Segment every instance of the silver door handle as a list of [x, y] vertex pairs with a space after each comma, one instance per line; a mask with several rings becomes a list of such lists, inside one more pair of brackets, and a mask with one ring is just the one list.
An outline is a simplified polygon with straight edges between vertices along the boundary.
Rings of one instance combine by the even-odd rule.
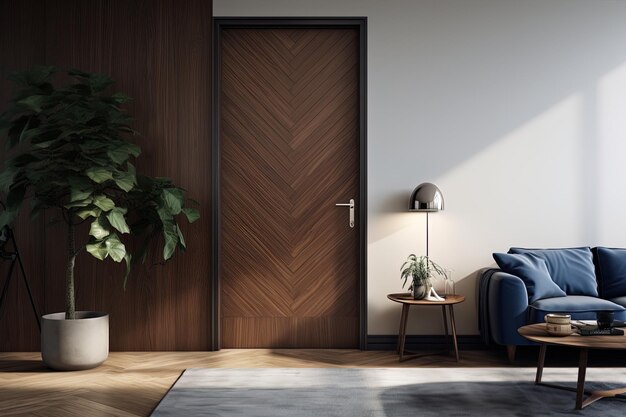
[[354, 199], [350, 199], [348, 203], [336, 203], [335, 205], [339, 207], [349, 207], [349, 224], [351, 228], [354, 228], [354, 209], [355, 205], [354, 203]]

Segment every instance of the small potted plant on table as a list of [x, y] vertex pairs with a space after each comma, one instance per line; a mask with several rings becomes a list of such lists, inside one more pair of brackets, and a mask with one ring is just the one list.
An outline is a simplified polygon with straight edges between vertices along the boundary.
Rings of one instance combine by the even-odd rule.
[[[0, 117], [0, 134], [5, 135], [13, 152], [0, 176], [0, 188], [6, 197], [6, 208], [0, 215], [0, 228], [11, 223], [17, 215], [24, 200], [31, 200], [31, 216], [47, 209], [57, 210], [67, 227], [66, 241], [67, 251], [65, 312], [42, 316], [42, 358], [48, 366], [61, 370], [78, 370], [97, 366], [108, 357], [108, 313], [75, 310], [74, 268], [77, 256], [85, 252], [100, 260], [110, 258], [116, 262], [126, 261], [126, 278], [135, 259], [144, 259], [151, 238], [163, 236], [163, 260], [171, 258], [177, 248], [185, 249], [185, 241], [178, 222], [182, 215], [191, 223], [199, 217], [197, 210], [185, 206], [184, 191], [166, 178], [154, 178], [138, 174], [131, 160], [139, 156], [141, 149], [126, 138], [136, 133], [130, 126], [131, 118], [120, 106], [130, 99], [120, 93], [109, 94], [105, 91], [113, 82], [108, 76], [70, 70], [65, 74], [72, 82], [57, 88], [51, 80], [57, 70], [51, 67], [41, 67], [12, 76], [20, 88], [8, 108]], [[141, 243], [134, 259], [131, 255], [121, 237], [135, 235]], [[89, 222], [88, 234], [77, 245], [76, 238], [80, 223]]]
[[425, 299], [433, 301], [441, 301], [444, 299], [439, 297], [432, 286], [431, 280], [433, 273], [443, 277], [447, 277], [446, 273], [443, 268], [425, 256], [418, 257], [412, 253], [401, 267], [401, 279], [404, 279], [403, 288], [404, 288], [409, 278], [411, 279], [411, 284], [409, 287], [414, 299]]

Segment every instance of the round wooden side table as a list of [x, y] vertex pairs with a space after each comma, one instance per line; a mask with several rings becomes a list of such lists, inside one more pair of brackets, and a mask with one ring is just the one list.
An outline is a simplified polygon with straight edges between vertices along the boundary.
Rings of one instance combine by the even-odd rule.
[[[411, 306], [441, 306], [443, 315], [443, 319], [446, 338], [450, 337], [448, 330], [448, 320], [446, 310], [446, 306], [448, 308], [452, 333], [452, 340], [454, 348], [455, 356], [457, 363], [459, 359], [458, 347], [456, 333], [456, 327], [453, 308], [454, 305], [463, 302], [466, 298], [462, 295], [445, 295], [444, 301], [415, 300], [410, 293], [395, 293], [387, 295], [387, 299], [402, 304], [402, 310], [399, 331], [399, 337], [397, 350], [399, 355], [399, 361], [402, 361], [422, 356], [424, 354], [415, 354], [412, 352], [405, 351], [406, 328], [409, 310]], [[408, 353], [412, 355], [404, 355]]]

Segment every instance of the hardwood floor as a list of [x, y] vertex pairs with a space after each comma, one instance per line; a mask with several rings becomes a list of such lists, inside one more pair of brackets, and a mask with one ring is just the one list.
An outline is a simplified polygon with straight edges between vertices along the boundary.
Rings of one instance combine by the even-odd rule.
[[[456, 362], [453, 356], [429, 356], [399, 363], [397, 355], [391, 351], [330, 350], [306, 349], [229, 349], [216, 352], [112, 352], [105, 364], [95, 369], [76, 372], [53, 372], [42, 365], [39, 352], [9, 353], [0, 353], [0, 416], [25, 416], [67, 417], [112, 416], [148, 416], [184, 369], [192, 367], [400, 367], [408, 368], [431, 367], [490, 367], [509, 366], [504, 350], [461, 350], [461, 362]], [[528, 348], [519, 352], [517, 365], [535, 367], [536, 349]], [[562, 363], [564, 356], [556, 351], [553, 357], [549, 351], [548, 360], [550, 367], [556, 358]], [[573, 357], [571, 363], [565, 359], [565, 366], [573, 366], [576, 362]], [[616, 357], [601, 356], [614, 363]], [[619, 366], [625, 366], [622, 359]]]

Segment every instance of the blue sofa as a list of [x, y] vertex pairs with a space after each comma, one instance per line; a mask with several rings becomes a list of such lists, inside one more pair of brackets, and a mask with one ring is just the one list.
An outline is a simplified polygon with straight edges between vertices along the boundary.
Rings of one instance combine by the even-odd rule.
[[573, 319], [594, 320], [598, 311], [611, 311], [615, 313], [615, 319], [626, 321], [626, 249], [579, 247], [581, 248], [539, 249], [512, 248], [506, 253], [494, 253], [494, 257], [500, 269], [484, 270], [479, 280], [479, 302], [480, 330], [485, 341], [507, 346], [510, 361], [514, 359], [516, 346], [535, 344], [518, 335], [517, 328], [527, 324], [543, 322], [546, 313], [570, 313]]

